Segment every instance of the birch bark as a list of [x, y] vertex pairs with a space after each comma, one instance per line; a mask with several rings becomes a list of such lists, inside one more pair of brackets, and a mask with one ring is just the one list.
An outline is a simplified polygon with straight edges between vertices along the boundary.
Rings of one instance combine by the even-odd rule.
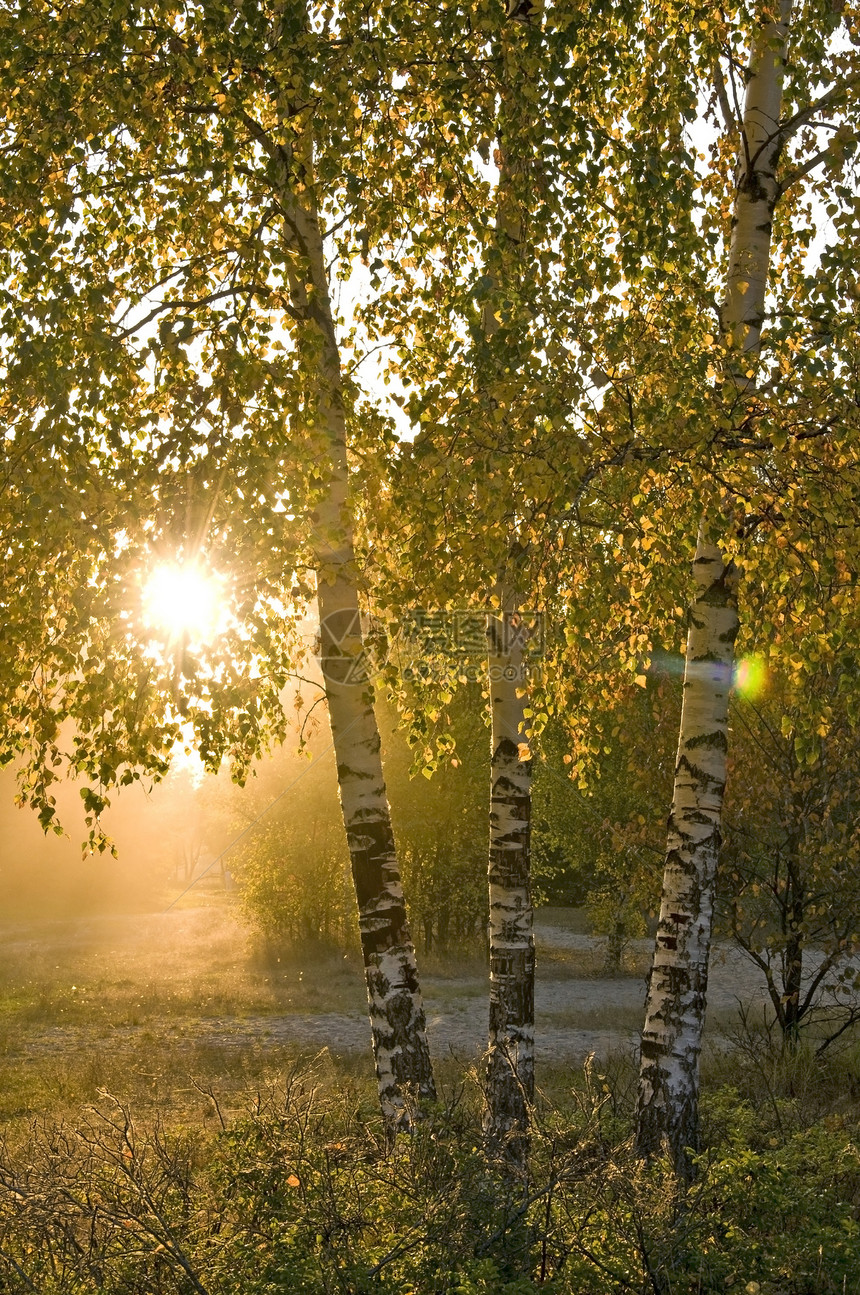
[[[679, 744], [660, 912], [642, 1036], [636, 1143], [642, 1157], [667, 1149], [677, 1173], [686, 1180], [692, 1176], [691, 1153], [698, 1148], [698, 1067], [704, 1021], [713, 909], [728, 748], [727, 710], [737, 629], [736, 570], [708, 540], [704, 518], [694, 564], [697, 593], [690, 615]], [[764, 11], [751, 59], [745, 96], [725, 296], [720, 323], [729, 352], [724, 383], [730, 405], [736, 405], [754, 390], [768, 276], [773, 213], [780, 193], [776, 170], [783, 141], [780, 126], [784, 63], [791, 8], [790, 0], [782, 0], [776, 15]]]
[[409, 929], [381, 763], [380, 737], [372, 702], [372, 687], [363, 643], [357, 593], [358, 577], [348, 486], [347, 434], [339, 351], [332, 315], [322, 233], [311, 186], [312, 142], [305, 131], [303, 159], [293, 152], [293, 169], [300, 171], [303, 202], [298, 201], [286, 175], [280, 192], [287, 242], [300, 259], [291, 275], [291, 297], [308, 369], [315, 375], [317, 396], [312, 415], [326, 456], [327, 489], [317, 505], [314, 542], [320, 629], [320, 658], [336, 760], [340, 798], [358, 907], [373, 1049], [382, 1113], [391, 1130], [410, 1124], [413, 1099], [436, 1098], [414, 947]]
[[[491, 758], [488, 882], [489, 915], [489, 1019], [485, 1090], [487, 1106], [484, 1130], [488, 1149], [521, 1166], [528, 1151], [529, 1108], [534, 1098], [534, 991], [535, 955], [530, 877], [531, 759], [520, 759], [520, 746], [526, 743], [524, 707], [525, 677], [521, 618], [514, 598], [503, 576], [499, 584], [500, 614], [488, 618], [488, 673], [491, 709]], [[503, 47], [502, 93], [499, 111], [498, 142], [499, 171], [496, 234], [501, 266], [514, 276], [522, 275], [523, 226], [517, 190], [520, 168], [504, 135], [507, 121], [513, 126], [522, 105], [509, 79], [508, 50]], [[499, 324], [495, 311], [496, 283], [484, 306], [482, 324], [487, 341], [498, 332]], [[534, 15], [531, 4], [514, 1], [507, 6], [507, 18], [520, 25], [529, 23]], [[520, 548], [514, 537], [510, 557]]]
[[[781, 0], [776, 20], [765, 18], [753, 52], [745, 95], [741, 139], [725, 295], [721, 318], [724, 339], [731, 350], [727, 376], [742, 395], [756, 384], [753, 368], [759, 352], [769, 265], [773, 215], [779, 195], [777, 168], [783, 144], [780, 121], [787, 40], [792, 0]], [[742, 362], [748, 357], [750, 368]]]
[[733, 669], [733, 645], [738, 626], [734, 567], [725, 564], [719, 550], [700, 536], [693, 568], [698, 591], [690, 613], [679, 743], [660, 912], [642, 1036], [636, 1150], [645, 1157], [667, 1148], [677, 1171], [684, 1177], [691, 1175], [689, 1148], [698, 1148], [698, 1066], [705, 1006], [715, 884], [728, 747], [728, 699]]
[[534, 978], [535, 958], [530, 877], [531, 759], [521, 759], [520, 746], [526, 742], [523, 691], [525, 687], [520, 616], [515, 611], [504, 610], [488, 619], [488, 666], [491, 706], [492, 738], [489, 866], [488, 870], [490, 975], [489, 1037], [486, 1076], [487, 1113], [484, 1127], [489, 1149], [519, 1163], [524, 1159], [527, 1146], [528, 1112], [534, 1096]]

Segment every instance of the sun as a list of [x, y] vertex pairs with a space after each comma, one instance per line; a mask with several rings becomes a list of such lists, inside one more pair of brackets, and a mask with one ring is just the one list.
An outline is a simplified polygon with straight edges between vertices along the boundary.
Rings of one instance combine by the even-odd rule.
[[174, 639], [186, 637], [198, 642], [210, 641], [219, 631], [224, 617], [224, 607], [222, 582], [216, 574], [205, 569], [195, 562], [163, 563], [153, 570], [143, 589], [143, 608], [145, 620], [151, 628], [165, 632]]

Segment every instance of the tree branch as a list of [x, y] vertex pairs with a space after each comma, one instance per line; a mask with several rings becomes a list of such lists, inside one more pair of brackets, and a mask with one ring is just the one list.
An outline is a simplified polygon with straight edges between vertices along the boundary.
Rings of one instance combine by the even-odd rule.
[[805, 108], [799, 111], [780, 125], [777, 133], [781, 136], [784, 141], [791, 137], [802, 125], [808, 122], [820, 112], [834, 106], [840, 98], [860, 83], [860, 71], [851, 76], [844, 78], [835, 84], [827, 91]]
[[0, 1257], [8, 1263], [14, 1270], [18, 1276], [24, 1283], [28, 1290], [38, 1293], [40, 1289], [35, 1286], [26, 1273], [11, 1255], [0, 1249]]
[[729, 101], [726, 83], [719, 61], [714, 65], [714, 87], [716, 96], [727, 132], [731, 136], [737, 133], [741, 127], [737, 117], [733, 112]]
[[780, 182], [777, 189], [777, 199], [781, 198], [792, 186], [809, 174], [818, 166], [825, 162], [828, 158], [836, 156], [829, 146], [812, 157], [804, 164], [797, 167]]
[[139, 331], [161, 314], [177, 309], [190, 310], [209, 305], [221, 299], [264, 292], [270, 296], [272, 290], [266, 285], [241, 285], [199, 298], [184, 298], [160, 304], [135, 324], [120, 331], [117, 335], [118, 339], [123, 340]]

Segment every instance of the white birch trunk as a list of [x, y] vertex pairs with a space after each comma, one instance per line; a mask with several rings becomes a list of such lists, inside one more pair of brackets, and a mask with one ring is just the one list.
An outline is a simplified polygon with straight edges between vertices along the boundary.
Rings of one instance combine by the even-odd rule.
[[[488, 671], [491, 708], [491, 766], [488, 880], [490, 973], [488, 1047], [485, 1080], [486, 1111], [484, 1129], [488, 1151], [522, 1167], [528, 1152], [529, 1109], [534, 1099], [534, 993], [535, 959], [531, 889], [531, 759], [520, 759], [520, 745], [526, 743], [524, 710], [525, 676], [519, 616], [503, 575], [499, 585], [501, 613], [488, 618]], [[522, 220], [515, 194], [517, 166], [505, 144], [505, 120], [515, 121], [523, 106], [515, 86], [503, 86], [498, 131], [499, 172], [496, 234], [504, 271], [522, 276]], [[493, 291], [483, 307], [483, 331], [489, 341], [499, 330]], [[529, 23], [534, 15], [532, 5], [514, 0], [507, 8], [507, 17], [516, 23]], [[520, 548], [514, 537], [510, 557]]]
[[[702, 539], [706, 526], [704, 518], [693, 570], [698, 588], [687, 642], [682, 716], [660, 914], [642, 1038], [636, 1141], [639, 1155], [648, 1156], [667, 1150], [679, 1175], [688, 1180], [693, 1172], [690, 1153], [698, 1148], [698, 1063], [703, 1032], [714, 898], [727, 759], [727, 710], [737, 624], [736, 569], [726, 565], [718, 548]], [[746, 91], [722, 325], [729, 352], [725, 373], [728, 398], [736, 404], [754, 390], [768, 275], [773, 214], [779, 191], [776, 170], [782, 143], [779, 125], [790, 0], [782, 0], [776, 20], [767, 14], [754, 45]]]
[[320, 631], [320, 658], [337, 766], [339, 790], [358, 907], [374, 1058], [382, 1113], [391, 1130], [409, 1125], [413, 1100], [436, 1098], [414, 948], [407, 919], [382, 768], [379, 735], [363, 644], [357, 593], [358, 574], [349, 499], [346, 430], [339, 352], [332, 318], [322, 236], [308, 183], [308, 204], [300, 206], [285, 183], [282, 196], [291, 249], [299, 249], [304, 264], [293, 275], [290, 292], [301, 330], [300, 341], [318, 377], [314, 417], [325, 447], [329, 486], [316, 508], [315, 548]]
[[783, 143], [780, 126], [785, 54], [792, 0], [781, 0], [778, 22], [767, 17], [753, 51], [745, 97], [742, 135], [725, 296], [721, 317], [724, 340], [734, 353], [729, 359], [728, 374], [744, 393], [755, 383], [754, 366], [759, 353], [768, 276], [773, 215], [779, 195], [777, 167]]
[[698, 1148], [698, 1064], [704, 1019], [714, 895], [728, 748], [728, 701], [733, 669], [733, 645], [738, 626], [734, 568], [726, 566], [718, 549], [700, 538], [693, 567], [698, 592], [690, 613], [679, 743], [659, 920], [642, 1037], [636, 1149], [644, 1157], [667, 1149], [678, 1173], [687, 1178], [690, 1173], [689, 1148]]
[[486, 1075], [487, 1110], [485, 1132], [489, 1148], [518, 1163], [523, 1160], [527, 1146], [528, 1112], [534, 1096], [534, 975], [535, 959], [530, 874], [531, 758], [521, 759], [520, 746], [526, 743], [523, 692], [525, 685], [521, 636], [517, 612], [502, 611], [488, 619], [488, 669], [491, 704], [492, 734], [489, 866], [488, 870], [490, 985], [489, 1036]]

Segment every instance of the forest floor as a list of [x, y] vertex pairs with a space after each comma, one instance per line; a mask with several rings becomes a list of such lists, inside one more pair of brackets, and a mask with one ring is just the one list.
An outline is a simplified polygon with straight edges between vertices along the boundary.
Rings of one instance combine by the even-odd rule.
[[162, 913], [5, 922], [0, 934], [0, 1290], [166, 1292], [190, 1289], [188, 1273], [201, 1276], [195, 1289], [214, 1292], [313, 1291], [543, 1291], [546, 1271], [559, 1295], [745, 1291], [769, 1295], [837, 1295], [859, 1291], [860, 1163], [857, 1115], [860, 1068], [856, 1046], [818, 1061], [809, 1047], [787, 1052], [760, 1030], [762, 987], [753, 968], [737, 952], [718, 945], [712, 967], [702, 1108], [706, 1157], [682, 1211], [662, 1168], [647, 1172], [632, 1158], [630, 1138], [649, 941], [634, 942], [619, 975], [604, 974], [605, 949], [576, 911], [544, 909], [537, 918], [537, 1084], [526, 1218], [520, 1180], [496, 1174], [480, 1154], [482, 1096], [480, 1060], [488, 1021], [485, 959], [425, 954], [420, 961], [441, 1108], [423, 1135], [389, 1148], [382, 1134], [373, 1078], [360, 958], [309, 947], [262, 956], [233, 899], [220, 892]]
[[[0, 1086], [0, 1114], [23, 1114], [40, 1108], [26, 1076], [37, 1071], [42, 1081], [34, 1086], [86, 1099], [88, 1088], [116, 1082], [117, 1074], [191, 1070], [210, 1075], [237, 1068], [249, 1077], [284, 1058], [328, 1049], [333, 1056], [362, 1065], [370, 1054], [359, 959], [312, 949], [285, 954], [281, 960], [260, 958], [234, 900], [213, 895], [204, 904], [155, 914], [106, 916], [0, 926], [0, 1067], [9, 1072]], [[549, 1067], [581, 1063], [588, 1055], [634, 1054], [641, 1023], [650, 941], [632, 942], [619, 975], [604, 974], [604, 942], [588, 933], [580, 914], [572, 910], [544, 909], [537, 917], [538, 970], [536, 991], [537, 1061]], [[482, 960], [431, 954], [420, 960], [433, 1056], [469, 1066], [479, 1059], [486, 1035], [486, 971]], [[754, 1009], [764, 1001], [762, 980], [738, 951], [716, 948], [709, 995], [709, 1035], [717, 1047], [737, 1023], [739, 1002]], [[80, 1074], [83, 1061], [90, 1079], [82, 1085]]]

